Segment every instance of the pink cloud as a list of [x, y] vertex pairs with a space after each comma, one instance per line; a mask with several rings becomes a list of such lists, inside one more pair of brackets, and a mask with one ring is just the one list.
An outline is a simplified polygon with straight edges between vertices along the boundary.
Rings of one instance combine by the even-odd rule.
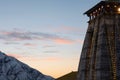
[[72, 44], [74, 42], [71, 40], [63, 39], [57, 38], [59, 39], [54, 39], [55, 42], [59, 44]]
[[[54, 40], [58, 42], [61, 42], [68, 43], [68, 41], [69, 41], [70, 44], [70, 41], [69, 40], [66, 40], [66, 38], [61, 38], [64, 36], [59, 35], [46, 33], [38, 32], [31, 32], [25, 31], [21, 32], [17, 31], [1, 31], [0, 34], [0, 39], [2, 40], [4, 40], [9, 41], [7, 40], [11, 41], [10, 40], [14, 41], [12, 40], [17, 41], [30, 40], [49, 40], [54, 41]], [[33, 46], [33, 45], [29, 43], [28, 45], [28, 43], [24, 45], [29, 46]], [[63, 41], [58, 41], [60, 39]]]

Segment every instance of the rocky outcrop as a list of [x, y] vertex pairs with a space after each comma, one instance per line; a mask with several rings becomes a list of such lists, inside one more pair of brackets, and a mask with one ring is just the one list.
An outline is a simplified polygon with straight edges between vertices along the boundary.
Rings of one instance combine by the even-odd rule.
[[38, 71], [21, 62], [14, 58], [15, 57], [8, 56], [1, 52], [0, 53], [0, 80], [54, 80], [52, 77], [44, 75]]

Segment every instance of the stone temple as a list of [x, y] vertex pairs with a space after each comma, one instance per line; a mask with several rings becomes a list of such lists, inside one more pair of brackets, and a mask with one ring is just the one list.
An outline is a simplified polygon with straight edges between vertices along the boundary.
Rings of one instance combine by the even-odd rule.
[[120, 80], [120, 0], [105, 0], [100, 2], [90, 9], [83, 14], [85, 14], [89, 17], [88, 26], [88, 27], [85, 38], [81, 54], [78, 70], [77, 80]]

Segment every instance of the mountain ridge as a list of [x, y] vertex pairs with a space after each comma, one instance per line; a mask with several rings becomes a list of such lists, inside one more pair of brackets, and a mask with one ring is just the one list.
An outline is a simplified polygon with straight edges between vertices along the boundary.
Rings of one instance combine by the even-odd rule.
[[45, 75], [35, 69], [34, 69], [30, 67], [26, 64], [22, 62], [11, 56], [7, 56], [5, 53], [1, 52], [0, 53], [0, 80], [53, 80], [55, 79], [47, 75]]

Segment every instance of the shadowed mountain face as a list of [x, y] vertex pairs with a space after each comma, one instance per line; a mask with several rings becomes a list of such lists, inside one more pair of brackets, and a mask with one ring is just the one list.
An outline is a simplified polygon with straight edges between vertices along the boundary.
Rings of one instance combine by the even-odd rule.
[[0, 80], [54, 80], [52, 77], [44, 75], [38, 71], [34, 69], [29, 67], [29, 66], [23, 63], [12, 57], [8, 56], [1, 52], [0, 53]]
[[57, 80], [77, 80], [77, 72], [73, 72], [69, 73], [56, 79]]

